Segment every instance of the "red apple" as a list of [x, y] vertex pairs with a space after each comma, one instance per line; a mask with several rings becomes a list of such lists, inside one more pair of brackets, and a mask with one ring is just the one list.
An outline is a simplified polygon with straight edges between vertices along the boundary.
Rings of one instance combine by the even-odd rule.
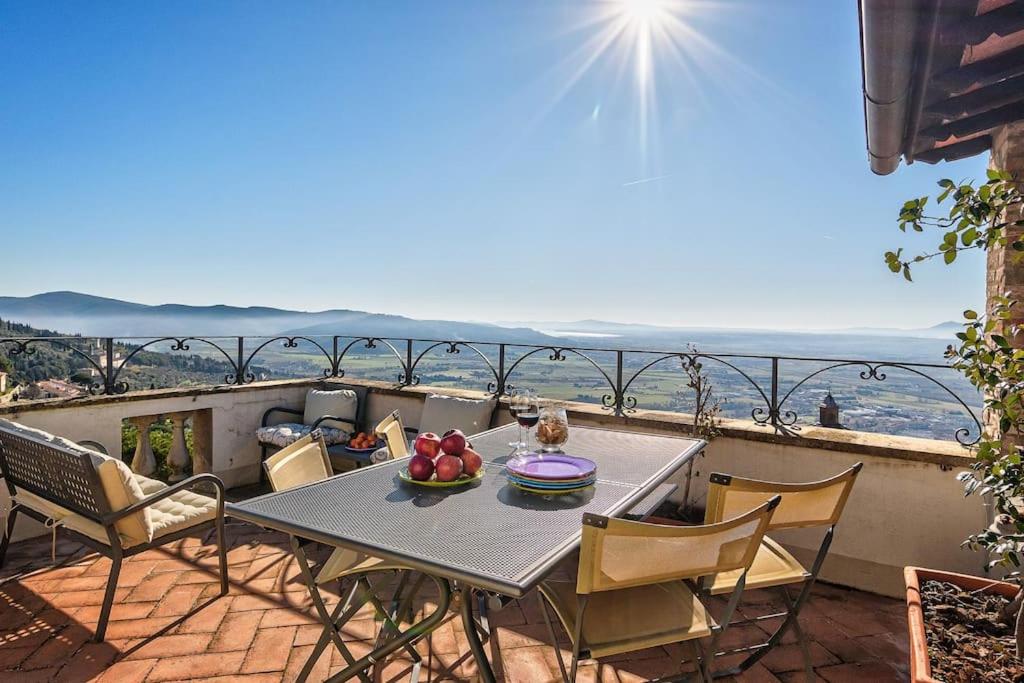
[[414, 450], [417, 455], [421, 455], [431, 459], [437, 458], [442, 449], [442, 440], [434, 432], [427, 432], [418, 435], [414, 443]]
[[461, 475], [463, 470], [463, 465], [462, 461], [459, 457], [448, 454], [443, 454], [437, 459], [436, 466], [437, 481], [448, 482], [458, 479]]
[[471, 476], [475, 475], [480, 469], [482, 466], [482, 456], [470, 447], [467, 447], [460, 456], [463, 464], [463, 470], [466, 475]]
[[455, 456], [460, 456], [466, 447], [466, 439], [464, 433], [457, 429], [451, 429], [444, 434], [440, 441], [441, 449], [444, 453]]
[[427, 456], [416, 454], [410, 460], [408, 466], [409, 473], [412, 478], [419, 481], [425, 481], [430, 479], [434, 472], [435, 467], [433, 461]]

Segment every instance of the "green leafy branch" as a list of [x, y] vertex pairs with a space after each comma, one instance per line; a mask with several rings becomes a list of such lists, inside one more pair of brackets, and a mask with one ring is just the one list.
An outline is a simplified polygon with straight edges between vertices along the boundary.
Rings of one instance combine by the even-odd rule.
[[940, 205], [952, 197], [953, 202], [945, 216], [926, 215], [925, 211], [929, 200], [928, 195], [905, 201], [899, 213], [898, 224], [901, 231], [906, 232], [908, 227], [919, 234], [931, 230], [943, 232], [942, 237], [936, 250], [905, 258], [902, 247], [884, 254], [887, 267], [894, 273], [901, 273], [907, 281], [911, 281], [911, 265], [941, 257], [946, 265], [952, 264], [960, 252], [975, 249], [988, 250], [995, 246], [1008, 246], [1017, 252], [1024, 252], [1024, 241], [1015, 237], [1011, 242], [1008, 233], [1008, 228], [1024, 226], [1024, 220], [1015, 217], [1015, 208], [1024, 205], [1024, 196], [1019, 189], [1020, 183], [1010, 173], [989, 169], [987, 182], [977, 187], [969, 182], [956, 183], [948, 178], [937, 182], [942, 189], [935, 202]]

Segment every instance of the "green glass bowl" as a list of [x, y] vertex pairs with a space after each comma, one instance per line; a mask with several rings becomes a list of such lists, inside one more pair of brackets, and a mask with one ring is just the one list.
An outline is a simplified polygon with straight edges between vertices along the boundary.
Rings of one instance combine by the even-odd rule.
[[483, 468], [477, 471], [473, 476], [469, 477], [463, 476], [455, 480], [446, 482], [437, 481], [436, 479], [424, 480], [417, 480], [412, 478], [409, 473], [407, 468], [402, 468], [399, 473], [399, 478], [404, 482], [425, 487], [440, 488], [448, 488], [468, 484], [482, 479], [485, 472]]

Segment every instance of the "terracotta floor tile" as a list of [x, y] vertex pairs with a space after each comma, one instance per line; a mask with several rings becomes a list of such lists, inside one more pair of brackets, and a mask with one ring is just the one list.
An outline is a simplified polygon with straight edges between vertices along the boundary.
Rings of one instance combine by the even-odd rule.
[[[20, 576], [27, 568], [39, 570], [0, 585], [0, 682], [44, 680], [74, 683], [90, 679], [108, 682], [195, 680], [254, 683], [294, 680], [322, 630], [283, 537], [234, 521], [229, 528], [230, 596], [210, 600], [220, 592], [216, 568], [216, 548], [199, 537], [187, 537], [164, 549], [147, 551], [124, 561], [105, 644], [90, 643], [111, 562], [62, 542], [59, 546], [65, 565], [49, 569], [49, 540], [14, 543], [2, 576]], [[823, 681], [901, 680], [906, 678], [906, 625], [901, 602], [821, 584], [805, 607], [801, 621], [810, 639], [818, 674]], [[494, 635], [485, 646], [502, 681], [559, 681], [555, 651], [550, 646], [534, 594], [490, 614]], [[434, 633], [415, 644], [423, 660], [423, 681], [475, 681], [479, 678], [457, 613], [452, 612]], [[683, 651], [678, 644], [581, 663], [578, 680], [590, 683], [625, 683], [676, 672]], [[803, 680], [802, 661], [789, 633], [781, 646], [740, 677], [722, 679], [758, 683]], [[368, 605], [344, 628], [348, 647], [357, 658], [368, 653], [380, 627]], [[741, 608], [742, 615], [760, 615], [780, 610], [779, 596], [771, 591], [750, 591]], [[776, 626], [776, 620], [729, 628], [721, 646], [748, 644]], [[402, 651], [380, 665], [383, 680], [406, 680], [413, 660]], [[332, 643], [317, 663], [311, 680], [320, 680], [346, 664]], [[426, 589], [414, 605], [418, 618], [433, 610], [438, 596]], [[378, 594], [387, 597], [395, 586], [394, 578], [381, 575], [372, 581]], [[337, 586], [324, 587], [328, 605], [337, 604]], [[564, 659], [568, 659], [567, 636], [556, 627]], [[721, 657], [715, 663], [724, 667], [740, 659]], [[723, 600], [713, 600], [712, 613], [723, 609]]]
[[201, 678], [207, 678], [217, 676], [233, 676], [239, 672], [245, 656], [245, 652], [230, 652], [226, 653], [215, 653], [197, 654], [185, 657], [181, 656], [158, 660], [146, 679], [147, 682], [166, 681]]

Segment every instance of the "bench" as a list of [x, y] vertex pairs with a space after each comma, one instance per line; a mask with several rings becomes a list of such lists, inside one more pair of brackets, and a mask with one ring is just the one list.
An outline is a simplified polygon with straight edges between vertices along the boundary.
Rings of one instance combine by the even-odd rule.
[[[220, 479], [211, 474], [196, 475], [171, 486], [133, 473], [122, 461], [63, 438], [13, 422], [0, 419], [0, 476], [4, 479], [12, 502], [0, 542], [0, 563], [2, 567], [17, 517], [22, 514], [53, 527], [111, 559], [112, 565], [94, 637], [94, 642], [101, 642], [104, 637], [123, 559], [211, 527], [215, 528], [218, 545], [221, 595], [227, 594], [227, 566], [224, 533], [224, 487]], [[193, 491], [198, 485], [212, 485], [216, 497], [210, 497]]]

